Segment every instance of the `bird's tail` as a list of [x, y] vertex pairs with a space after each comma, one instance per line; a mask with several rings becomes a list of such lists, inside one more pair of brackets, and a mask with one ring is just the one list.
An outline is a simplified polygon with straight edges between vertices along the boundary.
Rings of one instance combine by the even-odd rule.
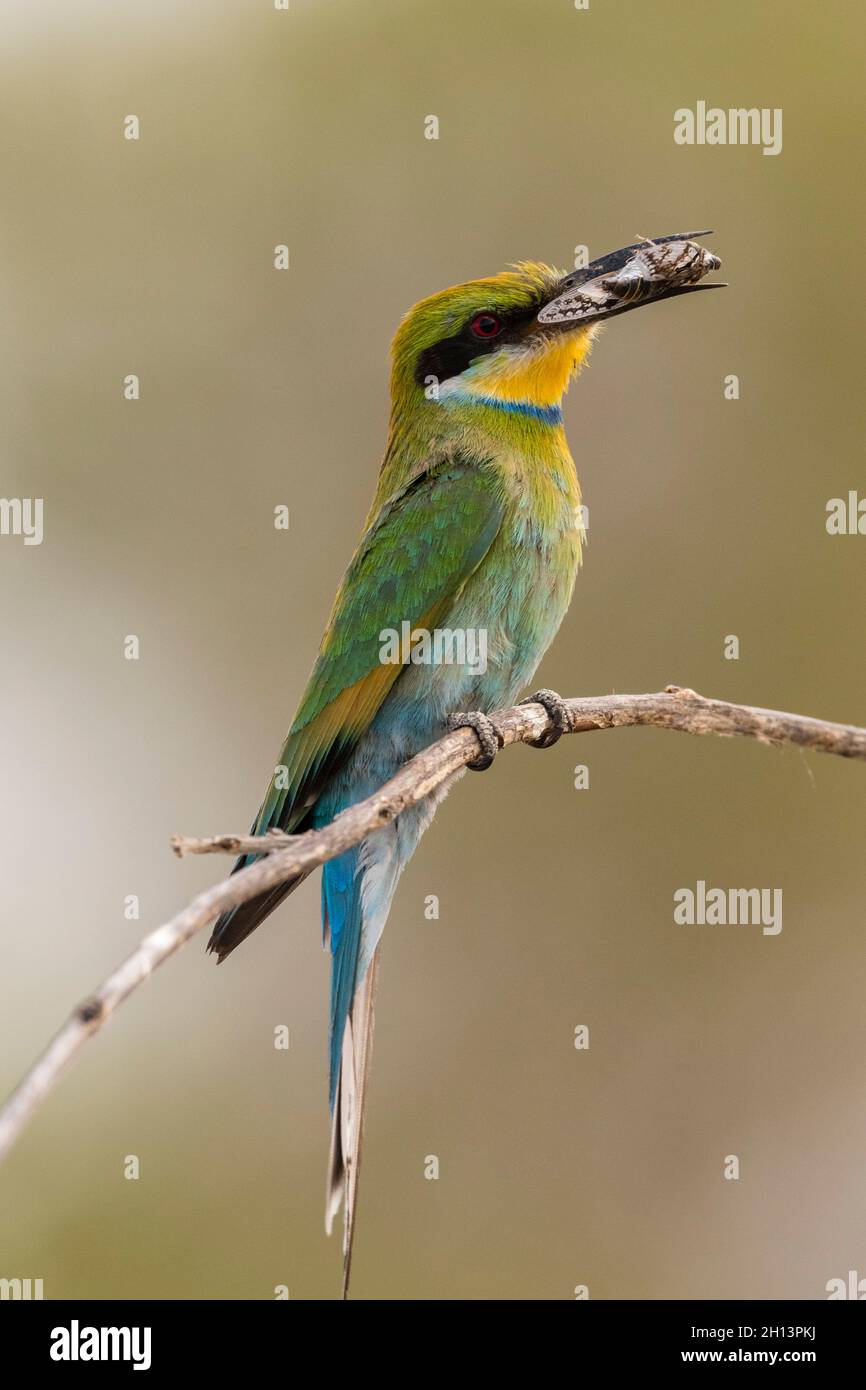
[[[255, 898], [223, 913], [216, 922], [208, 942], [207, 950], [216, 954], [220, 964], [274, 910], [285, 897], [289, 894], [309, 875], [305, 872], [276, 885]], [[235, 873], [253, 863], [262, 856], [252, 854], [240, 857], [231, 871]]]
[[373, 1031], [373, 1013], [379, 953], [379, 942], [401, 867], [395, 833], [385, 832], [325, 865], [323, 877], [323, 914], [326, 942], [332, 950], [330, 1029], [330, 1080], [331, 1138], [326, 1205], [326, 1230], [330, 1233], [340, 1205], [344, 1201], [344, 1258], [343, 1297], [347, 1296], [356, 1215], [361, 1153]]
[[331, 1118], [331, 1134], [326, 1201], [326, 1228], [329, 1235], [341, 1204], [345, 1199], [343, 1252], [344, 1256], [342, 1294], [344, 1299], [348, 1297], [363, 1136], [363, 1129], [374, 1025], [374, 1008], [379, 952], [377, 948], [367, 974], [357, 990], [344, 1029], [337, 1092]]

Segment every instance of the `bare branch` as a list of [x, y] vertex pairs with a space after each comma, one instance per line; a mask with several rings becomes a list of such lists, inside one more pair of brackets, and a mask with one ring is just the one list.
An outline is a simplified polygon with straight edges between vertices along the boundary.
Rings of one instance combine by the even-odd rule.
[[[473, 730], [461, 729], [448, 734], [417, 755], [372, 796], [341, 813], [328, 827], [295, 836], [274, 833], [264, 837], [226, 835], [204, 839], [173, 838], [176, 854], [267, 852], [259, 861], [198, 895], [183, 911], [144, 938], [120, 966], [71, 1015], [0, 1112], [0, 1156], [1, 1160], [84, 1042], [107, 1022], [117, 1007], [164, 961], [227, 909], [254, 898], [264, 890], [330, 860], [394, 820], [403, 810], [421, 801], [478, 755], [478, 742]], [[642, 725], [675, 729], [697, 735], [743, 736], [774, 745], [792, 745], [851, 758], [866, 759], [866, 729], [785, 713], [707, 699], [690, 690], [670, 686], [662, 693], [638, 695], [616, 695], [568, 700], [574, 732]], [[521, 705], [490, 716], [505, 745], [536, 740], [551, 727], [547, 712], [538, 704]]]

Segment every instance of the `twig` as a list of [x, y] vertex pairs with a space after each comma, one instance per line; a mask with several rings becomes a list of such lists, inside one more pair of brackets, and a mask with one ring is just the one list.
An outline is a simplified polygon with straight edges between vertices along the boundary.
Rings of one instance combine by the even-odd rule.
[[[172, 842], [176, 854], [261, 851], [266, 857], [198, 895], [183, 911], [145, 937], [121, 965], [73, 1013], [0, 1111], [0, 1156], [2, 1160], [68, 1064], [90, 1036], [103, 1026], [120, 1004], [166, 959], [228, 908], [250, 900], [269, 887], [330, 860], [394, 820], [403, 810], [417, 803], [478, 755], [477, 736], [468, 728], [449, 733], [416, 756], [372, 796], [341, 813], [327, 827], [295, 836], [276, 833], [263, 837], [227, 835], [202, 839], [175, 837]], [[706, 699], [689, 690], [669, 685], [664, 692], [640, 695], [618, 695], [568, 700], [574, 732], [640, 725], [671, 728], [697, 735], [745, 736], [769, 744], [798, 746], [851, 758], [866, 759], [866, 729], [786, 713]], [[549, 716], [540, 704], [521, 705], [490, 716], [505, 745], [533, 740], [550, 728]]]

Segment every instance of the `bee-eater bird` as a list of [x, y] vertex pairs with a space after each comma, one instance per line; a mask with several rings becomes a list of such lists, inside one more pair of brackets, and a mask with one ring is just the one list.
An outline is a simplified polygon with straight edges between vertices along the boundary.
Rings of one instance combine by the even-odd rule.
[[[372, 508], [336, 598], [313, 670], [252, 831], [259, 836], [274, 828], [294, 833], [329, 823], [340, 811], [374, 793], [408, 759], [454, 726], [474, 727], [481, 751], [473, 766], [488, 766], [498, 746], [487, 712], [510, 705], [530, 680], [567, 611], [582, 553], [581, 492], [563, 428], [561, 402], [570, 380], [585, 361], [600, 322], [641, 305], [709, 287], [696, 282], [721, 263], [684, 234], [634, 244], [566, 275], [531, 261], [494, 276], [450, 288], [421, 301], [405, 316], [393, 342], [390, 431]], [[331, 953], [329, 1096], [332, 1122], [326, 1221], [328, 1231], [345, 1196], [344, 1295], [350, 1267], [379, 944], [397, 881], [451, 782], [349, 851], [324, 865], [322, 897], [325, 942]], [[485, 661], [417, 660], [417, 649], [383, 657], [388, 633], [485, 634]], [[297, 877], [222, 915], [208, 945], [221, 961], [260, 924], [301, 880]], [[554, 692], [537, 692], [553, 723], [545, 747], [568, 727], [567, 708]], [[255, 860], [247, 854], [235, 869]]]

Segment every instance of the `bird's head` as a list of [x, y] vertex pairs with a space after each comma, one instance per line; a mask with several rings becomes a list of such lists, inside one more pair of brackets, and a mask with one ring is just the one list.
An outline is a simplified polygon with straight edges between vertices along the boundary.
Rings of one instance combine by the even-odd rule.
[[476, 401], [523, 402], [535, 407], [557, 406], [572, 377], [584, 362], [600, 322], [656, 300], [711, 286], [696, 283], [721, 261], [689, 239], [700, 232], [637, 242], [565, 275], [542, 263], [523, 262], [496, 276], [452, 287], [419, 302], [406, 315], [395, 337], [393, 348], [392, 396], [396, 407], [428, 402], [444, 405]]

